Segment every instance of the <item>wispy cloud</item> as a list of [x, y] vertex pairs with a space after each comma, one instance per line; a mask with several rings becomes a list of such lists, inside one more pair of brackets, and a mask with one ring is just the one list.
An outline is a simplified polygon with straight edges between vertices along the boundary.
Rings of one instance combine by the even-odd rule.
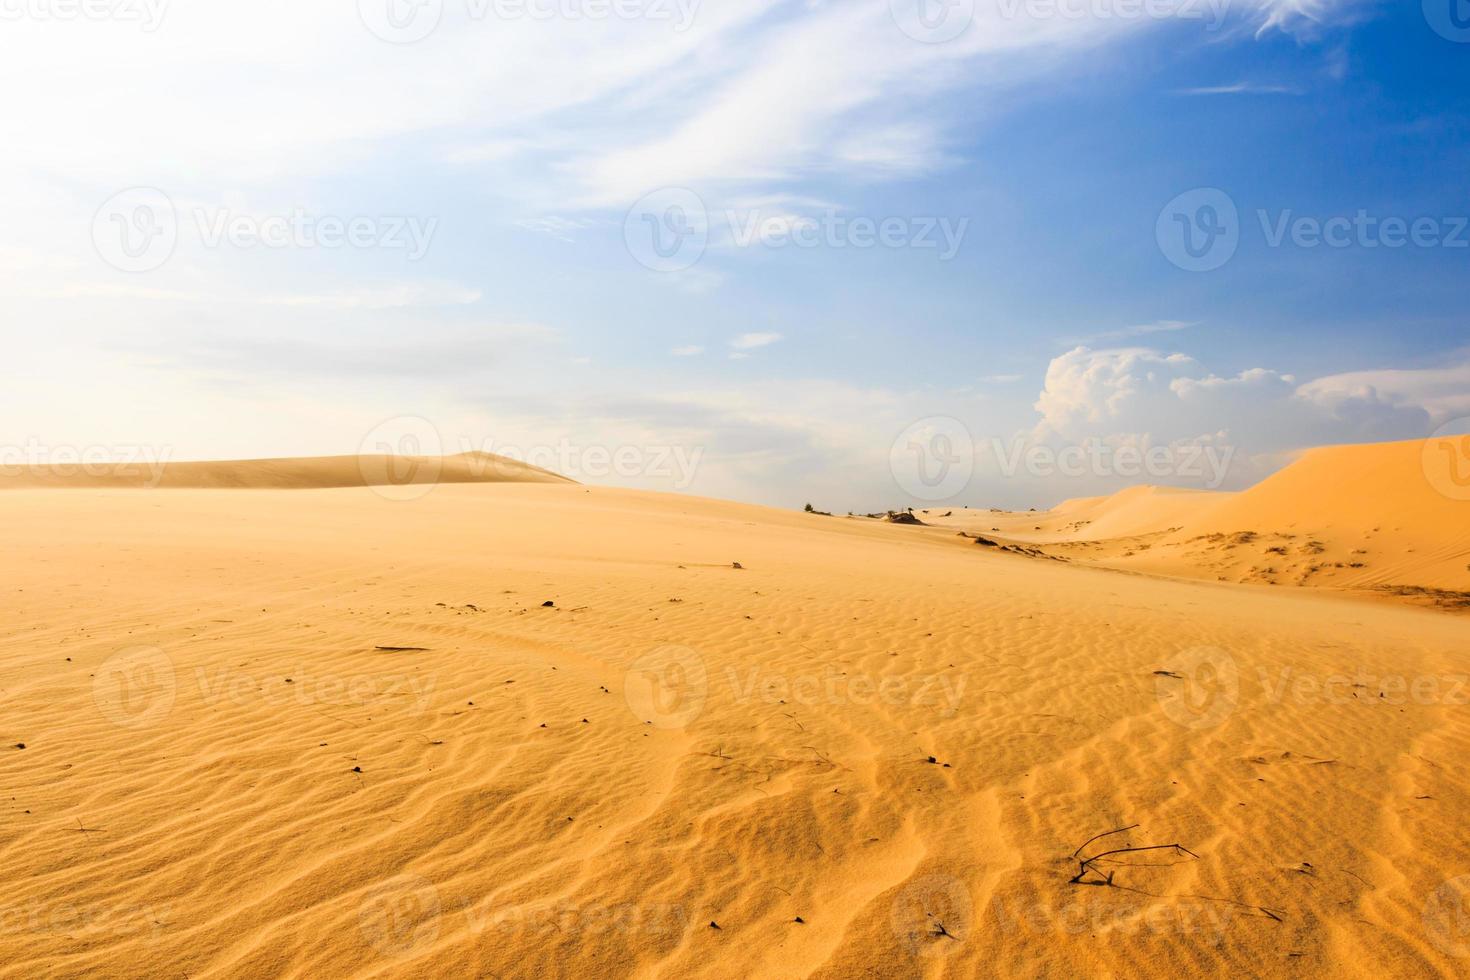
[[1300, 95], [1303, 91], [1297, 87], [1243, 82], [1237, 82], [1231, 84], [1215, 86], [1189, 88], [1177, 90], [1177, 94], [1189, 96], [1247, 95]]
[[519, 227], [552, 237], [557, 240], [570, 243], [575, 241], [574, 233], [592, 227], [592, 222], [582, 219], [570, 219], [554, 215], [549, 215], [544, 217], [519, 219], [514, 223]]
[[737, 336], [729, 342], [729, 346], [739, 351], [746, 351], [769, 346], [783, 339], [781, 334], [773, 332], [752, 332]]
[[1126, 327], [1073, 338], [1064, 338], [1061, 342], [1070, 346], [1086, 346], [1104, 343], [1111, 343], [1146, 336], [1183, 331], [1198, 326], [1197, 322], [1174, 320], [1160, 320], [1149, 323], [1133, 325]]

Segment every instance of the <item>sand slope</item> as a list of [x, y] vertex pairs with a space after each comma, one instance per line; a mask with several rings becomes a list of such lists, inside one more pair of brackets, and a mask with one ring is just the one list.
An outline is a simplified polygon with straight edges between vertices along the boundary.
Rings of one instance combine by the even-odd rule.
[[1071, 500], [1047, 513], [920, 512], [926, 523], [1032, 544], [1067, 560], [1158, 574], [1267, 585], [1298, 585], [1364, 591], [1451, 608], [1470, 605], [1470, 479], [1463, 495], [1454, 495], [1439, 452], [1448, 440], [1328, 447], [1307, 451], [1297, 462], [1242, 493], [1214, 493], [1136, 486], [1109, 497]]
[[[977, 975], [1464, 976], [1470, 950], [1459, 903], [1470, 899], [1465, 619], [1306, 591], [1181, 582], [1030, 559], [980, 548], [950, 532], [569, 485], [445, 486], [403, 503], [361, 488], [323, 491], [17, 491], [0, 495], [8, 641], [0, 648], [0, 977], [972, 977]], [[1195, 854], [1145, 851], [1096, 865], [1115, 887], [1079, 885], [1074, 851], [1092, 836], [1133, 824], [1083, 850], [1179, 843]]]
[[475, 452], [443, 457], [423, 457], [375, 455], [198, 462], [133, 462], [104, 466], [69, 464], [23, 467], [0, 467], [0, 489], [89, 489], [112, 488], [211, 489], [319, 489], [371, 486], [384, 487], [421, 487], [437, 484], [518, 482], [545, 483], [573, 482], [550, 471], [494, 454]]

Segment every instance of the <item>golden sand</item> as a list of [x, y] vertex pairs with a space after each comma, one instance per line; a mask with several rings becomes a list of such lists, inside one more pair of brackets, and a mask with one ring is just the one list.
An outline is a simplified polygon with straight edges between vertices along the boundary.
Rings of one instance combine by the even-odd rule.
[[[952, 527], [915, 527], [561, 483], [442, 485], [403, 500], [377, 489], [13, 489], [2, 493], [7, 640], [0, 658], [0, 786], [4, 787], [0, 975], [11, 977], [481, 977], [1464, 976], [1470, 969], [1470, 842], [1463, 825], [1470, 808], [1469, 619], [1442, 609], [1360, 599], [1375, 583], [1464, 589], [1470, 503], [1426, 494], [1410, 449], [1371, 447], [1316, 453], [1253, 492], [1221, 499], [1144, 492], [1034, 516], [960, 512], [973, 534], [1001, 526], [1069, 562], [981, 546]], [[1363, 547], [1365, 568], [1314, 572], [1296, 589], [1302, 563], [1343, 560]], [[1139, 555], [1171, 555], [1155, 575], [1119, 573]], [[1248, 531], [1255, 543], [1210, 549], [1198, 538]], [[1237, 584], [1270, 560], [1281, 585]]]

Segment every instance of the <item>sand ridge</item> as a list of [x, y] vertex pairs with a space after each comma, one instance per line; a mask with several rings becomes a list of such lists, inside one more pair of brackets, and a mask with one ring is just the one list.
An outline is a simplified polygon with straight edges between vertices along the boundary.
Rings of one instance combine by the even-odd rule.
[[[0, 931], [0, 976], [894, 976], [1214, 974], [1462, 975], [1469, 947], [1456, 915], [1470, 869], [1459, 817], [1469, 806], [1466, 631], [1462, 617], [1311, 592], [1153, 578], [993, 552], [946, 530], [792, 513], [714, 501], [556, 484], [445, 485], [406, 502], [360, 487], [309, 493], [219, 490], [17, 490], [2, 495], [9, 635], [0, 663], [6, 929]], [[1190, 851], [1104, 859], [1114, 887], [1071, 884], [1088, 838], [1131, 825], [1102, 848], [1180, 844]]]
[[1257, 486], [1238, 493], [1215, 493], [1146, 486], [1129, 488], [1109, 497], [1072, 499], [1047, 512], [1010, 513], [948, 508], [917, 512], [924, 523], [1031, 546], [1068, 561], [1163, 575], [1270, 586], [1307, 586], [1366, 593], [1450, 609], [1470, 609], [1470, 479], [1460, 495], [1440, 451], [1449, 440], [1316, 448]]
[[438, 484], [518, 482], [545, 483], [570, 483], [566, 477], [518, 460], [482, 451], [446, 456], [364, 454], [346, 456], [210, 461], [139, 460], [120, 463], [67, 463], [32, 465], [0, 465], [0, 490], [35, 489], [257, 489], [286, 490], [330, 489], [368, 486], [400, 491], [410, 497]]

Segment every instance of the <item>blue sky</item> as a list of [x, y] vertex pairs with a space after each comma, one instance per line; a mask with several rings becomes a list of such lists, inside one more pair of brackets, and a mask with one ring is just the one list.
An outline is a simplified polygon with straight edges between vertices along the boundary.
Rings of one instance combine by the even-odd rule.
[[[110, 0], [97, 16], [70, 18], [44, 0], [16, 0], [0, 26], [0, 77], [28, 95], [1, 108], [0, 328], [26, 375], [0, 396], [10, 442], [45, 449], [146, 446], [176, 458], [345, 453], [404, 432], [451, 452], [478, 447], [534, 455], [596, 482], [854, 510], [940, 500], [977, 506], [1044, 504], [1137, 482], [1106, 463], [1069, 476], [998, 465], [1011, 446], [1164, 448], [1174, 455], [1153, 483], [1247, 486], [1313, 443], [1425, 436], [1470, 415], [1470, 356], [1464, 317], [1470, 247], [1468, 32], [1433, 4], [1302, 0], [1152, 0], [1060, 0], [916, 0], [824, 2], [623, 0], [616, 14], [589, 17], [578, 1], [465, 0], [364, 0], [321, 5]], [[1198, 272], [1178, 265], [1185, 227], [1202, 236], [1222, 200], [1235, 212]], [[652, 263], [640, 236], [677, 218], [695, 251]], [[1312, 224], [1362, 215], [1372, 230], [1313, 246]], [[1230, 463], [1217, 480], [1179, 463], [1205, 446]], [[1420, 242], [1385, 248], [1383, 222], [1419, 223]], [[862, 221], [892, 225], [892, 246], [862, 247]], [[959, 471], [940, 496], [908, 465]], [[337, 246], [321, 222], [361, 223], [357, 243]], [[621, 449], [631, 465], [604, 473], [597, 452]], [[691, 465], [664, 465], [675, 447]]]

